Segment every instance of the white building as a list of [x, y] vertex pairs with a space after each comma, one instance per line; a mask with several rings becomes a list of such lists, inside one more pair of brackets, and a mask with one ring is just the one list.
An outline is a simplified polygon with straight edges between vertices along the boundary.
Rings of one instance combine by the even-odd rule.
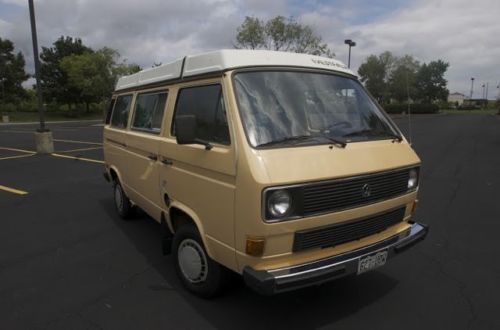
[[460, 106], [463, 104], [465, 97], [465, 95], [457, 92], [453, 93], [450, 93], [448, 97], [448, 102], [458, 106]]

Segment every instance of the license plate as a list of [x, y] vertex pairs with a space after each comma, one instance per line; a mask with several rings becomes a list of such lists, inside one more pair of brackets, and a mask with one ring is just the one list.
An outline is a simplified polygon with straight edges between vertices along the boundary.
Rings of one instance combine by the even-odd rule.
[[358, 275], [384, 265], [386, 263], [388, 254], [387, 250], [383, 250], [371, 255], [366, 256], [359, 259], [358, 265], [358, 269], [357, 273]]

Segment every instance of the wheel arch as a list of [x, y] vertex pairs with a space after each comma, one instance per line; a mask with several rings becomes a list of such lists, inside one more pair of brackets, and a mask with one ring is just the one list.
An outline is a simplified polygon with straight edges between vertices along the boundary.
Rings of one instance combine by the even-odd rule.
[[173, 200], [170, 206], [168, 215], [167, 220], [167, 225], [171, 232], [175, 234], [175, 233], [181, 226], [186, 224], [190, 224], [194, 225], [197, 229], [203, 242], [205, 248], [209, 256], [213, 257], [212, 256], [211, 250], [207, 240], [205, 236], [205, 231], [200, 219], [194, 211], [190, 208], [183, 204]]

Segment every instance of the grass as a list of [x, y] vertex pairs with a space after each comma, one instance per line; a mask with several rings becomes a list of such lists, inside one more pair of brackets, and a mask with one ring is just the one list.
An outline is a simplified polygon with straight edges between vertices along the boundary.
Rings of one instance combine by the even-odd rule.
[[446, 114], [468, 114], [487, 115], [494, 115], [499, 113], [499, 109], [483, 109], [469, 110], [449, 109], [444, 109], [439, 112]]
[[[84, 120], [92, 120], [103, 119], [103, 116], [101, 112], [82, 113], [77, 116], [70, 116], [66, 113], [50, 112], [45, 112], [44, 117], [46, 121], [68, 121], [75, 120], [73, 121]], [[39, 116], [37, 112], [9, 112], [5, 114], [9, 115], [9, 121], [14, 123], [19, 122], [35, 122], [39, 121]], [[2, 121], [0, 117], [0, 122]]]

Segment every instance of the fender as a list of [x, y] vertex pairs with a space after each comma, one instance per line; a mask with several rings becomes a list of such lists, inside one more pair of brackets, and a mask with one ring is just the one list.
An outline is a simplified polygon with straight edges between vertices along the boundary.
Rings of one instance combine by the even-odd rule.
[[174, 233], [174, 230], [171, 217], [170, 216], [170, 210], [174, 208], [178, 209], [186, 214], [192, 219], [200, 234], [201, 238], [209, 256], [212, 257], [211, 249], [206, 238], [205, 231], [200, 219], [194, 211], [190, 208], [184, 204], [178, 201], [172, 200], [167, 217], [167, 224], [171, 232]]

